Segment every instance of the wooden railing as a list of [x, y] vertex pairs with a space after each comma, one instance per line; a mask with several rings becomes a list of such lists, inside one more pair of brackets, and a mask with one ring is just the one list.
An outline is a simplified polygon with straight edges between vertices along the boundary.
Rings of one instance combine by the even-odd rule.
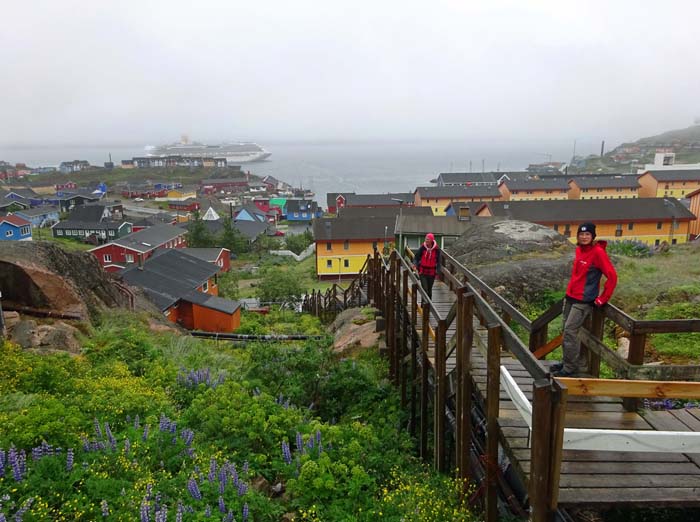
[[[354, 287], [330, 289], [323, 295], [313, 293], [304, 308], [318, 314], [332, 312], [341, 296], [347, 305], [346, 293], [352, 288], [365, 288], [370, 302], [379, 309], [386, 323], [386, 340], [390, 377], [399, 388], [402, 403], [409, 411], [409, 431], [417, 438], [419, 456], [433, 462], [435, 469], [445, 471], [452, 462], [461, 478], [470, 478], [483, 484], [486, 521], [498, 520], [498, 490], [506, 486], [497, 466], [500, 435], [499, 418], [499, 396], [503, 387], [530, 429], [530, 470], [528, 488], [530, 520], [551, 522], [558, 504], [559, 480], [563, 448], [592, 449], [579, 442], [587, 436], [596, 439], [598, 445], [625, 439], [639, 451], [653, 451], [657, 439], [666, 441], [677, 433], [654, 432], [661, 435], [640, 435], [636, 432], [614, 433], [610, 430], [592, 430], [584, 434], [565, 428], [567, 396], [584, 394], [624, 397], [626, 408], [635, 409], [638, 397], [700, 397], [700, 383], [657, 382], [625, 380], [621, 383], [600, 379], [600, 360], [604, 361], [623, 379], [651, 376], [661, 381], [700, 378], [700, 366], [643, 367], [645, 340], [648, 333], [700, 331], [700, 320], [637, 321], [611, 304], [595, 310], [592, 319], [580, 334], [592, 379], [554, 379], [539, 359], [559, 344], [557, 337], [550, 339], [549, 324], [561, 314], [561, 302], [554, 305], [532, 321], [450, 255], [444, 252], [442, 278], [457, 298], [447, 313], [441, 313], [422, 288], [411, 264], [413, 254], [408, 248], [403, 256], [394, 250], [386, 259], [376, 252], [373, 258], [368, 258]], [[629, 356], [626, 361], [602, 342], [605, 321], [610, 321], [627, 332], [631, 339]], [[504, 349], [517, 359], [533, 380], [532, 401], [528, 400], [500, 361]], [[473, 394], [472, 346], [481, 346], [487, 363], [486, 401], [479, 405], [480, 395]], [[480, 458], [474, 459], [470, 451], [480, 444], [471, 414], [475, 407], [483, 410], [485, 418], [485, 441]], [[700, 433], [680, 436], [678, 447], [700, 448]], [[520, 325], [527, 334], [524, 341], [510, 328], [513, 323]], [[454, 370], [447, 372], [447, 363], [454, 362]]]

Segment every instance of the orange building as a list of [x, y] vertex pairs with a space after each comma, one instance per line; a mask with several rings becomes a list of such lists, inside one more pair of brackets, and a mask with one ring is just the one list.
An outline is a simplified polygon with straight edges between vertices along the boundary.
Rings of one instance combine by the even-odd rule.
[[146, 294], [170, 321], [189, 329], [223, 333], [235, 331], [240, 325], [240, 304], [235, 301], [218, 297], [218, 273], [220, 269], [218, 265], [188, 254], [179, 249], [160, 250], [141, 266], [130, 266], [122, 272], [123, 279], [129, 284], [143, 288]]
[[687, 195], [687, 196], [690, 201], [690, 209], [691, 213], [695, 215], [695, 220], [691, 221], [690, 226], [690, 239], [694, 239], [700, 236], [700, 189], [699, 189]]
[[537, 200], [541, 201], [552, 200], [564, 200], [568, 199], [569, 184], [562, 177], [551, 177], [553, 178], [531, 179], [504, 179], [498, 186], [503, 201], [530, 201]]
[[569, 189], [568, 195], [569, 199], [612, 199], [635, 198], [639, 197], [639, 183], [636, 175], [608, 175], [604, 176], [592, 175], [573, 177], [568, 181]]
[[612, 200], [589, 200], [498, 202], [484, 203], [476, 212], [476, 216], [485, 217], [500, 217], [531, 222], [552, 228], [575, 242], [578, 225], [585, 222], [596, 223], [598, 239], [613, 240], [634, 240], [643, 242], [649, 245], [657, 245], [664, 241], [670, 244], [684, 243], [688, 240], [690, 232], [690, 223], [695, 219], [694, 215], [675, 198], [632, 198]]
[[414, 192], [414, 206], [431, 207], [434, 216], [442, 216], [446, 215], [446, 208], [450, 203], [463, 202], [479, 202], [500, 200], [502, 196], [495, 184], [489, 185], [467, 186], [448, 186], [426, 187], [418, 187]]
[[640, 185], [639, 196], [644, 198], [657, 197], [668, 197], [683, 198], [700, 188], [700, 170], [696, 169], [680, 169], [676, 170], [661, 170], [657, 171], [651, 170], [644, 173], [638, 176], [638, 181]]

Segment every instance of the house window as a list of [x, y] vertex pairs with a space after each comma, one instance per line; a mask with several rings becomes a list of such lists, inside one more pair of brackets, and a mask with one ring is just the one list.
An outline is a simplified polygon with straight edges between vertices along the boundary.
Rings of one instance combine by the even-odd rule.
[[204, 282], [202, 286], [202, 290], [203, 292], [207, 292], [209, 289], [208, 281], [206, 282]]
[[344, 259], [344, 266], [345, 268], [349, 268], [349, 261], [348, 259]]
[[346, 240], [344, 242], [344, 250], [349, 250], [349, 242], [350, 241]]
[[655, 241], [655, 246], [659, 246], [660, 242], [659, 238], [658, 240], [657, 238]]
[[112, 257], [111, 254], [104, 254], [103, 257], [103, 261], [107, 263], [111, 262], [112, 261]]
[[327, 251], [331, 251], [332, 249], [332, 244], [331, 242], [327, 242], [326, 245], [326, 249]]
[[63, 236], [63, 230], [57, 229], [56, 232], [57, 236]]
[[133, 254], [126, 254], [125, 257], [127, 263], [133, 263], [134, 261], [134, 259]]
[[674, 245], [677, 244], [677, 239], [675, 238], [673, 238], [671, 242], [673, 246]]
[[109, 230], [108, 232], [109, 236], [114, 236], [115, 234], [114, 230]]
[[28, 226], [23, 226], [20, 230], [20, 234], [22, 235], [26, 235], [30, 234], [30, 227]]
[[372, 244], [372, 248], [373, 250], [377, 250], [377, 241], [373, 241]]
[[6, 233], [6, 237], [12, 237], [13, 235], [13, 231], [11, 230], [7, 230]]
[[616, 226], [615, 236], [618, 237], [622, 236], [623, 231], [622, 228], [622, 224], [620, 223], [619, 222]]
[[294, 212], [294, 217], [297, 218], [299, 217], [299, 212]]
[[634, 224], [635, 223], [628, 223], [628, 230], [631, 231], [633, 230]]
[[326, 263], [326, 268], [330, 269], [331, 267], [332, 269], [332, 260], [327, 260]]
[[657, 222], [656, 230], [657, 228], [657, 230], [661, 230], [663, 225], [663, 223], [661, 222]]
[[559, 225], [558, 224], [554, 224], [554, 231], [557, 231], [557, 233], [559, 229]]

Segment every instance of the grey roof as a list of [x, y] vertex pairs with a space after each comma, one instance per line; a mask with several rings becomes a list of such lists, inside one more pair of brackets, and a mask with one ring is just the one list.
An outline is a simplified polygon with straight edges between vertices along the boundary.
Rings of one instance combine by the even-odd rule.
[[214, 248], [190, 248], [186, 248], [178, 249], [182, 252], [186, 254], [211, 263], [216, 261], [221, 253], [225, 249], [220, 247]]
[[72, 209], [68, 216], [68, 221], [85, 222], [93, 222], [98, 223], [100, 222], [105, 211], [105, 207], [100, 205], [79, 205]]
[[17, 212], [25, 216], [39, 216], [44, 215], [50, 213], [55, 213], [59, 212], [58, 207], [54, 206], [38, 206], [40, 207], [35, 207], [22, 210]]
[[143, 288], [149, 296], [162, 311], [166, 309], [206, 282], [219, 271], [219, 267], [181, 252], [177, 249], [163, 249], [155, 254], [144, 263], [143, 268], [133, 264], [121, 272], [123, 279], [129, 284]]
[[422, 234], [432, 233], [441, 236], [459, 236], [470, 226], [470, 221], [461, 221], [455, 216], [433, 216], [427, 217], [411, 215], [405, 215], [397, 220], [394, 232], [396, 234]]
[[496, 185], [468, 186], [463, 186], [441, 186], [417, 187], [416, 191], [422, 199], [429, 198], [489, 198], [493, 197], [498, 198], [502, 196]]
[[[312, 213], [317, 211], [317, 206], [316, 202], [312, 200], [308, 200], [288, 199], [286, 205], [286, 210], [288, 215], [291, 212], [312, 212]], [[257, 211], [260, 212], [259, 208]]]
[[234, 220], [233, 225], [237, 229], [252, 242], [259, 235], [264, 233], [269, 229], [269, 224], [261, 222], [240, 220]]
[[577, 176], [572, 178], [571, 181], [575, 182], [580, 188], [637, 188], [640, 186], [635, 175], [609, 175], [607, 176], [591, 175], [589, 176]]
[[449, 173], [440, 173], [438, 177], [438, 181], [447, 184], [487, 183], [495, 184], [497, 180], [503, 173], [484, 172], [486, 173], [478, 172], [451, 172]]
[[489, 202], [482, 205], [489, 208], [493, 216], [539, 223], [572, 222], [609, 222], [652, 221], [675, 218], [682, 220], [692, 220], [696, 217], [675, 198], [624, 198], [622, 199], [564, 200]]
[[141, 252], [148, 252], [159, 246], [184, 234], [185, 232], [182, 228], [167, 224], [158, 224], [115, 240], [113, 243], [127, 248]]
[[391, 237], [397, 216], [388, 216], [384, 217], [321, 218], [313, 221], [313, 234], [316, 241], [343, 240], [353, 240], [357, 239], [370, 240], [378, 240], [384, 238], [386, 233]]
[[398, 200], [405, 202], [413, 202], [413, 193], [406, 193], [362, 194], [348, 193], [344, 195], [346, 199], [345, 206], [370, 206], [374, 205], [387, 206], [399, 206], [400, 202]]
[[355, 193], [353, 192], [330, 192], [328, 193], [327, 194], [327, 208], [334, 207], [336, 206], [336, 199], [339, 195], [343, 194], [342, 195], [347, 198], [348, 195], [353, 194]]
[[35, 198], [40, 196], [31, 188], [13, 188], [11, 189], [7, 189], [7, 194], [14, 193], [24, 198]]
[[107, 230], [117, 230], [126, 224], [130, 224], [130, 222], [124, 221], [120, 221], [104, 220], [100, 222], [92, 221], [83, 221], [70, 219], [68, 220], [60, 221], [52, 226], [52, 228], [65, 230], [69, 229], [86, 230], [84, 229]]
[[432, 216], [432, 209], [427, 206], [405, 206], [401, 207], [345, 207], [338, 210], [338, 216], [343, 218], [366, 217], [394, 217], [400, 215], [409, 215]]
[[502, 183], [506, 185], [509, 190], [567, 190], [570, 188], [566, 180], [560, 177], [552, 177], [554, 178], [533, 179], [523, 180], [519, 179], [509, 180], [504, 180]]
[[183, 300], [185, 300], [213, 310], [229, 314], [233, 314], [241, 306], [239, 302], [193, 290], [183, 296]]
[[145, 216], [136, 218], [130, 214], [130, 220], [134, 226], [149, 227], [158, 224], [172, 224], [174, 217], [168, 213], [163, 213], [158, 214]]
[[657, 171], [653, 170], [649, 170], [641, 175], [648, 173], [650, 174], [659, 181], [700, 181], [700, 169], [689, 169], [685, 170], [680, 169], [676, 170], [661, 170]]

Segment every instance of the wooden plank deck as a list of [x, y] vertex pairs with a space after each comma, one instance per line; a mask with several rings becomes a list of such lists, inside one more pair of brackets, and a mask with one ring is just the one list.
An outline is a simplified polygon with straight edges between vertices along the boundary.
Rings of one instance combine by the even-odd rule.
[[[562, 507], [657, 506], [700, 506], [700, 454], [563, 450], [558, 504]], [[570, 396], [568, 400], [565, 426], [569, 428], [692, 431], [700, 431], [700, 411], [689, 410], [626, 412], [620, 398]], [[515, 470], [526, 485], [530, 471], [530, 444], [529, 429], [501, 385], [499, 423], [502, 444]], [[477, 330], [471, 358], [474, 388], [481, 401], [486, 402], [486, 385], [485, 330]], [[520, 363], [506, 352], [501, 352], [502, 361], [528, 399], [532, 399], [532, 379]], [[433, 303], [442, 316], [446, 317], [457, 296], [443, 283], [436, 281], [433, 291]], [[447, 361], [447, 373], [451, 372], [456, 363], [454, 353]], [[434, 339], [430, 338], [429, 359], [434, 363]], [[455, 334], [454, 322], [448, 326], [447, 340]], [[438, 322], [431, 316], [430, 324], [434, 329]]]

